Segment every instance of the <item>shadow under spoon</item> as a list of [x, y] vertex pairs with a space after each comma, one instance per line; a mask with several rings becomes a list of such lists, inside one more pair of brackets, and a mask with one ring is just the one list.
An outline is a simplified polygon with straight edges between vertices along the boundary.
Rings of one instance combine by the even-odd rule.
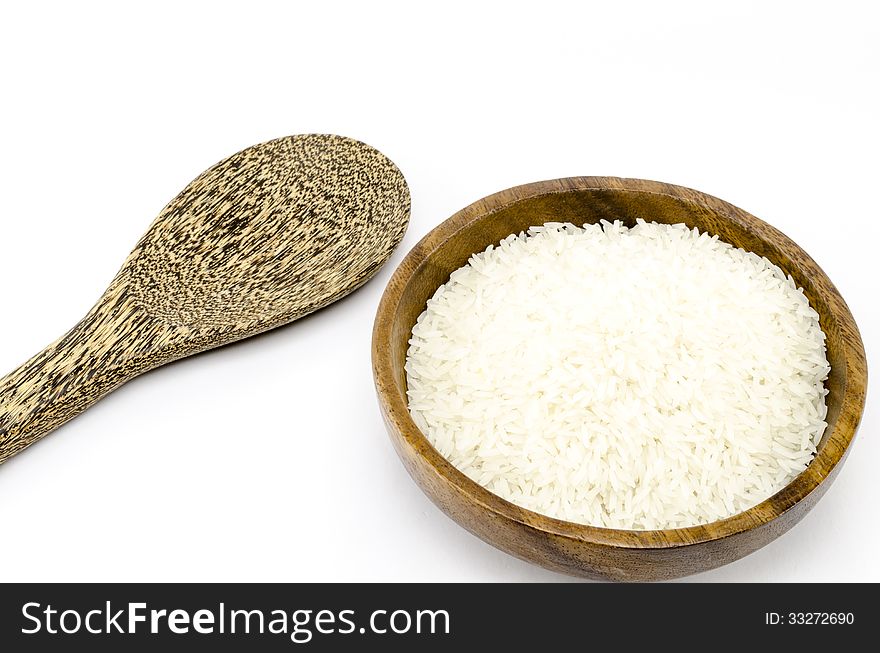
[[394, 164], [380, 152], [358, 141], [334, 135], [300, 135], [278, 139], [243, 150], [202, 173], [162, 210], [98, 302], [72, 330], [0, 381], [0, 463], [23, 450], [129, 380], [158, 366], [284, 325], [336, 301], [361, 286], [380, 269], [402, 238], [409, 220], [410, 198], [406, 181]]

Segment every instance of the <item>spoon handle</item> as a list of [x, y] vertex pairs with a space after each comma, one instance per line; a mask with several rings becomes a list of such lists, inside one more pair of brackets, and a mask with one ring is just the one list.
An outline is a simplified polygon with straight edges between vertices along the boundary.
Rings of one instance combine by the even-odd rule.
[[0, 464], [80, 413], [110, 392], [155, 364], [149, 354], [159, 333], [154, 321], [136, 308], [124, 292], [114, 292], [112, 288], [79, 324], [57, 341], [0, 380]]

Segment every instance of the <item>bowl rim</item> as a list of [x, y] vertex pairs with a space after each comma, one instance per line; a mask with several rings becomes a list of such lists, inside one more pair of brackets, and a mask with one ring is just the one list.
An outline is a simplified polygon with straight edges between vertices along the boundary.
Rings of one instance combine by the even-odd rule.
[[[694, 189], [656, 181], [628, 178], [587, 176], [545, 180], [508, 188], [473, 202], [434, 228], [415, 245], [395, 270], [384, 291], [375, 318], [372, 343], [373, 375], [381, 410], [396, 439], [395, 444], [409, 448], [415, 456], [422, 458], [437, 479], [465, 499], [500, 518], [561, 538], [594, 545], [638, 549], [665, 549], [698, 544], [721, 539], [763, 526], [783, 515], [820, 486], [843, 460], [856, 433], [864, 407], [867, 381], [867, 366], [864, 348], [855, 320], [842, 297], [825, 273], [806, 252], [779, 230], [728, 202]], [[439, 453], [412, 420], [406, 402], [397, 390], [393, 375], [394, 361], [390, 345], [395, 315], [405, 289], [417, 271], [454, 235], [474, 222], [515, 203], [545, 195], [586, 190], [613, 190], [663, 195], [699, 205], [729, 220], [780, 250], [798, 255], [794, 261], [803, 277], [811, 279], [840, 331], [845, 369], [840, 413], [824, 445], [807, 468], [776, 494], [745, 511], [711, 523], [674, 529], [638, 530], [612, 529], [565, 521], [523, 508], [498, 496], [463, 474]]]

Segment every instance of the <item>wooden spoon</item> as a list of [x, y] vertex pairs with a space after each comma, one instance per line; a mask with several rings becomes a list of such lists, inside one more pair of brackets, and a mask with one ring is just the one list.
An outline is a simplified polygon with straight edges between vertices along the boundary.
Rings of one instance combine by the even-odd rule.
[[405, 233], [410, 211], [409, 191], [403, 175], [386, 156], [359, 141], [332, 135], [302, 135], [278, 139], [240, 151], [201, 174], [165, 207], [136, 246], [100, 300], [71, 331], [0, 381], [0, 463], [23, 450], [121, 385], [151, 368], [284, 325], [334, 302], [361, 286], [384, 264]]

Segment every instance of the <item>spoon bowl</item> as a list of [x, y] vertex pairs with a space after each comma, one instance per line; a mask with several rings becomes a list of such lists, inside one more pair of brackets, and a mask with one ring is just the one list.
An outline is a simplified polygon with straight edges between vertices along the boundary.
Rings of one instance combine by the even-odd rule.
[[332, 303], [361, 286], [376, 273], [402, 239], [408, 224], [410, 205], [408, 186], [398, 168], [380, 152], [358, 140], [332, 135], [300, 135], [273, 140], [236, 153], [202, 173], [161, 211], [99, 301], [70, 332], [0, 381], [0, 463], [24, 449], [130, 379], [157, 366], [281, 326]]

